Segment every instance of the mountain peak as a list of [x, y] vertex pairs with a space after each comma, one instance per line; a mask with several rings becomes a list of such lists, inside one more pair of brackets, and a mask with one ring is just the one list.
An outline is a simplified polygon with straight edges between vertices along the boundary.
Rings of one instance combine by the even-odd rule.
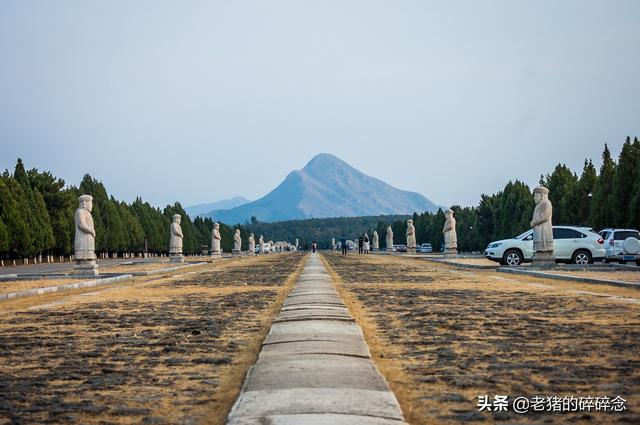
[[318, 153], [300, 170], [291, 172], [280, 185], [262, 198], [235, 208], [223, 211], [213, 211], [207, 216], [231, 224], [243, 222], [254, 216], [260, 221], [277, 221], [310, 218], [387, 215], [392, 214], [409, 214], [426, 211], [437, 211], [437, 206], [421, 194], [398, 189], [378, 179], [364, 174], [336, 156], [329, 153]]
[[319, 153], [312, 158], [306, 165], [303, 169], [312, 168], [320, 165], [333, 164], [348, 165], [348, 164], [336, 156], [332, 154], [328, 153]]

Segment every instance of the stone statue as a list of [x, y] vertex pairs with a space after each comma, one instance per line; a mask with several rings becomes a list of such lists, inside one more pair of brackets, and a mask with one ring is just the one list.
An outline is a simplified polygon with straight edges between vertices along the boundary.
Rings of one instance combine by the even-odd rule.
[[171, 262], [183, 262], [182, 250], [183, 248], [183, 235], [180, 224], [181, 222], [181, 214], [173, 214], [173, 221], [170, 228], [171, 235], [170, 236], [170, 242], [169, 251], [171, 259]]
[[259, 240], [260, 254], [264, 254], [265, 245], [264, 240], [262, 235], [260, 235]]
[[98, 275], [98, 267], [96, 262], [95, 245], [95, 238], [96, 234], [91, 213], [92, 209], [92, 196], [88, 195], [83, 195], [78, 198], [79, 206], [75, 214], [75, 240], [74, 242], [75, 254], [74, 258], [76, 263], [74, 270], [74, 274], [91, 275]]
[[234, 237], [234, 241], [233, 252], [237, 254], [242, 252], [241, 251], [241, 243], [242, 245], [241, 238], [241, 233], [239, 227], [235, 232]]
[[444, 252], [445, 256], [448, 255], [457, 255], [457, 241], [456, 224], [456, 220], [454, 217], [454, 212], [452, 209], [448, 209], [445, 213], [446, 220], [443, 229], [445, 250]]
[[248, 249], [250, 254], [253, 254], [255, 251], [255, 242], [254, 235], [252, 232], [249, 236], [248, 241]]
[[539, 186], [533, 190], [535, 204], [536, 204], [532, 220], [530, 224], [533, 230], [533, 248], [534, 254], [532, 264], [540, 266], [555, 266], [553, 233], [552, 224], [552, 205], [548, 198], [549, 190], [543, 186]]
[[332, 238], [331, 243], [332, 247], [332, 251], [335, 251], [336, 249], [336, 247], [335, 238]]
[[212, 256], [217, 255], [222, 255], [221, 244], [221, 237], [219, 229], [220, 226], [219, 223], [214, 223], [214, 226], [212, 231], [211, 254]]
[[375, 229], [372, 235], [372, 250], [374, 251], [378, 251], [379, 249], [379, 238], [378, 234], [376, 230]]
[[413, 224], [413, 219], [412, 221], [411, 219], [407, 221], [406, 240], [407, 248], [408, 252], [412, 252], [415, 253], [416, 247], [416, 245], [415, 228]]
[[299, 245], [299, 241], [297, 237], [295, 240], [295, 245], [296, 249], [297, 249]]
[[393, 234], [392, 227], [388, 225], [386, 235], [386, 250], [390, 252], [394, 251], [393, 250]]

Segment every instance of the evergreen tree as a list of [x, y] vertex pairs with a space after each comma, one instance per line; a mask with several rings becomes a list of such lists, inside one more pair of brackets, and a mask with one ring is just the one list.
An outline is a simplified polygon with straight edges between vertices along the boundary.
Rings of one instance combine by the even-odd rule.
[[613, 205], [613, 217], [616, 226], [625, 227], [629, 225], [633, 222], [630, 215], [630, 206], [633, 195], [635, 182], [640, 172], [640, 151], [637, 147], [637, 143], [632, 144], [629, 136], [627, 137], [620, 154], [613, 181], [613, 189], [612, 193]]
[[616, 171], [616, 165], [611, 156], [608, 146], [606, 144], [602, 155], [603, 161], [598, 178], [594, 186], [591, 208], [591, 217], [589, 221], [595, 228], [600, 229], [610, 226], [616, 226], [613, 208], [613, 188]]
[[573, 223], [580, 225], [589, 225], [591, 216], [592, 202], [593, 193], [597, 179], [597, 172], [591, 160], [585, 160], [583, 170], [578, 182], [574, 187], [574, 193], [572, 196], [574, 208], [573, 213]]
[[571, 199], [577, 193], [576, 188], [578, 181], [577, 175], [570, 170], [565, 164], [558, 164], [551, 175], [547, 175], [544, 184], [549, 190], [549, 199], [553, 206], [553, 220], [554, 224], [565, 225], [576, 224], [573, 220], [575, 215], [575, 199]]

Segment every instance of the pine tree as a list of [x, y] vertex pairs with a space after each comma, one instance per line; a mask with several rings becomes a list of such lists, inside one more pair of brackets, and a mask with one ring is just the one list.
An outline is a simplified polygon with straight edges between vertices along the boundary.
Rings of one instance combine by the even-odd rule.
[[585, 160], [582, 173], [577, 184], [574, 188], [574, 193], [572, 197], [574, 208], [574, 222], [576, 225], [589, 226], [591, 214], [593, 193], [597, 179], [597, 172], [591, 160]]
[[614, 215], [612, 202], [613, 198], [612, 194], [613, 190], [614, 180], [616, 172], [616, 165], [611, 156], [608, 146], [606, 144], [602, 155], [603, 161], [598, 178], [594, 187], [591, 209], [591, 214], [590, 223], [597, 229], [601, 229], [607, 227], [616, 226]]
[[630, 138], [627, 137], [620, 154], [613, 181], [613, 189], [612, 193], [613, 205], [613, 215], [615, 226], [626, 227], [630, 222], [630, 205], [633, 195], [635, 181], [640, 171], [640, 155], [636, 146], [632, 145]]

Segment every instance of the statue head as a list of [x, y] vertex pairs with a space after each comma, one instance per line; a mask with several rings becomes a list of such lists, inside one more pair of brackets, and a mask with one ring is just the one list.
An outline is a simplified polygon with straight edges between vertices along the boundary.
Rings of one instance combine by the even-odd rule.
[[181, 215], [179, 214], [174, 214], [173, 217], [173, 222], [179, 224], [181, 223]]
[[251, 232], [249, 237], [251, 238], [254, 238], [254, 234], [252, 233]]
[[240, 230], [238, 227], [235, 232], [236, 235], [240, 235]]
[[533, 190], [534, 198], [535, 203], [537, 204], [544, 200], [548, 200], [549, 189], [543, 186], [538, 186]]
[[445, 216], [448, 218], [453, 216], [454, 212], [450, 207], [449, 210], [448, 208], [446, 212], [445, 210]]
[[215, 229], [219, 229], [220, 226], [219, 223], [215, 222], [217, 223], [214, 223], [214, 227]]
[[407, 220], [407, 224], [410, 225], [414, 224], [413, 223], [413, 221], [414, 220], [411, 219]]
[[90, 212], [92, 211], [92, 203], [93, 197], [90, 195], [83, 194], [85, 195], [81, 195], [78, 199], [79, 203], [79, 208], [85, 209], [86, 210]]

